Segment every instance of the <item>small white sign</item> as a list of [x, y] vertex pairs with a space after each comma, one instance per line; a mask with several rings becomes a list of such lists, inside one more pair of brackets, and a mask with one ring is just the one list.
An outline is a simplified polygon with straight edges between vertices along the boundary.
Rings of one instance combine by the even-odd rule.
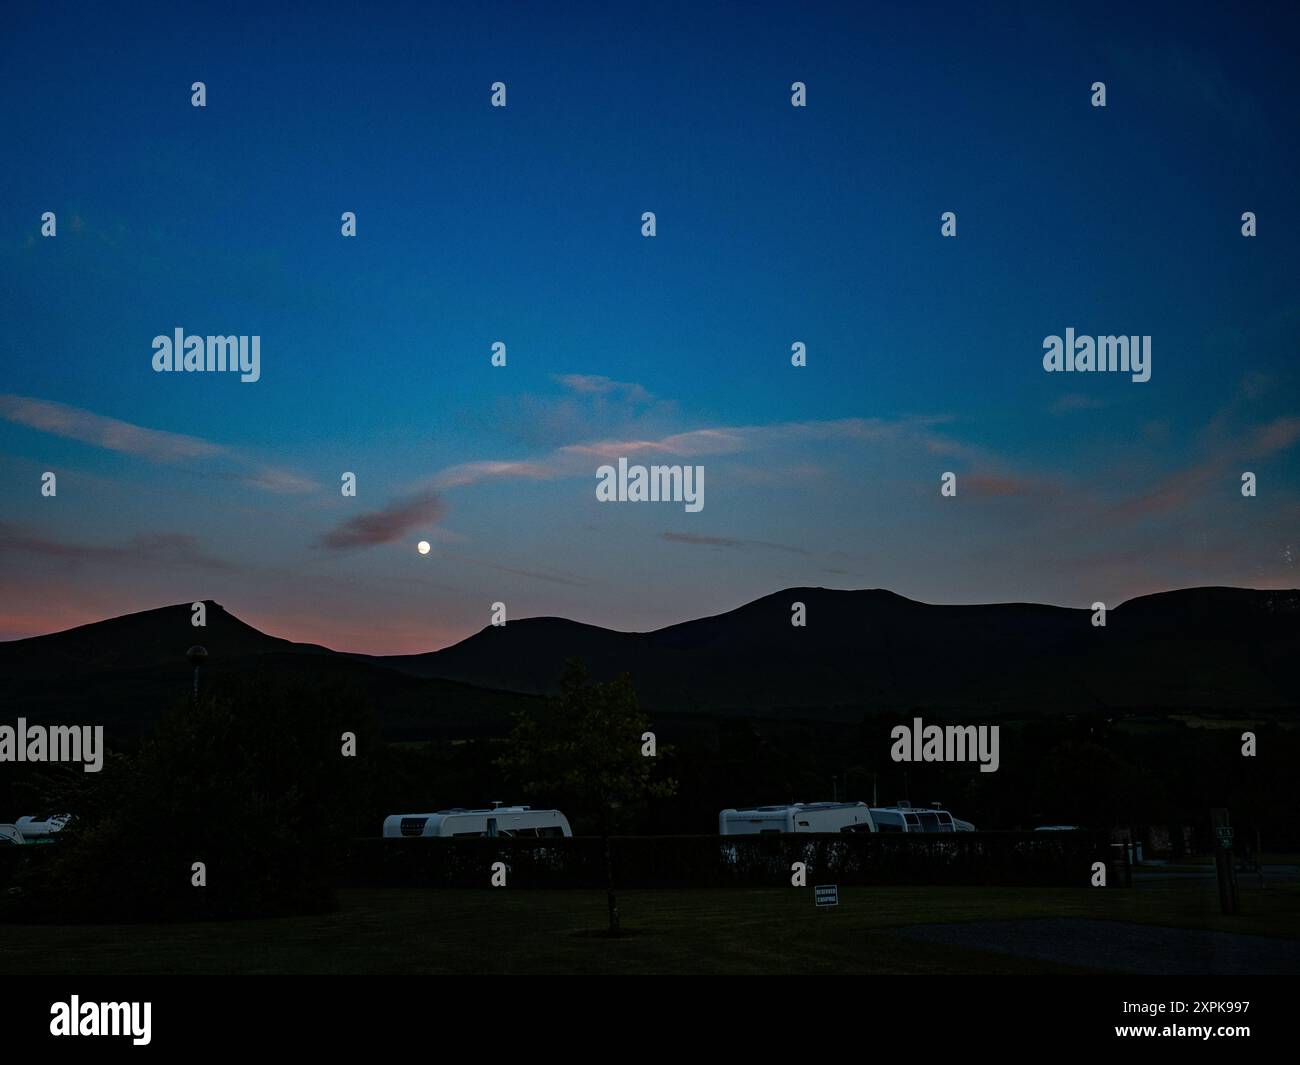
[[815, 901], [816, 907], [823, 907], [838, 906], [838, 885], [818, 885], [814, 887]]

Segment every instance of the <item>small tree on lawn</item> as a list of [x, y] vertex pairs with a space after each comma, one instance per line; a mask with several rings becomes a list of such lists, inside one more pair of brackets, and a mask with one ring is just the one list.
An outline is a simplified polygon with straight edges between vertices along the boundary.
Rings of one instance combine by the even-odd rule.
[[652, 797], [668, 797], [676, 791], [676, 782], [670, 779], [654, 780], [655, 758], [642, 755], [643, 735], [649, 728], [649, 720], [640, 708], [629, 677], [624, 675], [605, 683], [592, 683], [582, 663], [574, 659], [567, 664], [556, 695], [548, 699], [542, 711], [535, 715], [526, 711], [516, 715], [508, 751], [499, 761], [503, 770], [529, 792], [571, 797], [577, 804], [577, 812], [594, 820], [603, 841], [607, 887], [610, 935], [620, 933], [610, 837], [628, 811]]

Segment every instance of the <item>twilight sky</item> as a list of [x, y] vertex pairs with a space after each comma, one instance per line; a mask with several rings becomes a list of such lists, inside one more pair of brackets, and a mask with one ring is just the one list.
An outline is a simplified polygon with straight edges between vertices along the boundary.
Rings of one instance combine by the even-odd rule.
[[[269, 633], [367, 653], [429, 650], [481, 629], [498, 599], [514, 618], [548, 613], [623, 629], [646, 629], [725, 610], [785, 586], [883, 587], [930, 602], [1029, 600], [1079, 606], [1192, 584], [1300, 586], [1300, 463], [1297, 15], [1272, 12], [1050, 5], [680, 4], [291, 5], [12, 5], [0, 43], [0, 639], [14, 639], [151, 607], [209, 597]], [[261, 335], [261, 376], [153, 373], [151, 339], [180, 327], [188, 333]], [[596, 467], [617, 460], [703, 464], [706, 506], [596, 501]], [[1043, 339], [1070, 326], [1080, 334], [1150, 334], [1152, 377], [1043, 372]], [[942, 472], [958, 474], [957, 498], [939, 497]], [[190, 107], [191, 82], [207, 83], [207, 108]], [[340, 236], [341, 212], [357, 212], [357, 238]], [[958, 237], [940, 237], [942, 212], [957, 213]], [[41, 237], [41, 212], [57, 213], [58, 237]], [[1090, 107], [1092, 82], [1107, 83], [1107, 108]], [[1257, 213], [1259, 236], [1241, 236], [1241, 212]], [[358, 474], [357, 498], [340, 496], [342, 472]], [[658, 236], [641, 237], [641, 212], [657, 213]], [[808, 107], [790, 107], [795, 80], [807, 82]], [[1244, 470], [1258, 474], [1258, 497], [1240, 495]], [[496, 80], [507, 83], [508, 107], [488, 105]], [[808, 367], [790, 367], [793, 342], [807, 344]], [[489, 365], [494, 341], [507, 344], [507, 367]], [[57, 497], [40, 495], [45, 470], [58, 474]]]

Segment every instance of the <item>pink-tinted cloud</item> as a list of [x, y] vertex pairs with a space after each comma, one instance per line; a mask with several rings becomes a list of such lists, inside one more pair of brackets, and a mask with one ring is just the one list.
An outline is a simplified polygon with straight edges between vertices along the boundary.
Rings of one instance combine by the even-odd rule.
[[310, 478], [279, 468], [262, 466], [238, 478], [241, 482], [275, 494], [304, 494], [318, 490], [318, 484]]
[[1252, 436], [1250, 448], [1252, 454], [1261, 457], [1267, 456], [1286, 449], [1300, 439], [1300, 418], [1292, 417], [1284, 417], [1275, 420], [1255, 430]]
[[1188, 506], [1198, 498], [1214, 490], [1214, 481], [1230, 481], [1235, 489], [1238, 470], [1237, 459], [1246, 455], [1256, 458], [1264, 458], [1285, 450], [1300, 440], [1300, 418], [1289, 417], [1279, 418], [1237, 436], [1218, 439], [1223, 433], [1222, 418], [1217, 417], [1212, 424], [1212, 433], [1216, 438], [1213, 457], [1162, 478], [1152, 490], [1112, 508], [1105, 515], [1112, 520], [1134, 519], [1177, 510]]
[[622, 457], [636, 458], [642, 456], [671, 455], [685, 458], [732, 453], [745, 450], [751, 444], [745, 431], [720, 428], [694, 430], [657, 439], [618, 439], [571, 445], [559, 449], [561, 455], [568, 457], [579, 457], [606, 462]]
[[441, 471], [433, 480], [434, 487], [444, 490], [470, 485], [493, 479], [513, 478], [537, 480], [551, 479], [561, 474], [556, 467], [545, 462], [507, 461], [493, 461], [489, 460], [460, 464]]
[[1046, 482], [1019, 477], [967, 473], [961, 480], [961, 484], [964, 489], [983, 496], [1006, 497], [1051, 494], [1059, 491], [1057, 487]]
[[554, 375], [554, 379], [571, 391], [581, 395], [612, 396], [634, 403], [642, 404], [651, 402], [654, 397], [642, 386], [635, 383], [618, 381], [601, 375], [566, 374], [568, 375]]
[[[420, 487], [443, 491], [492, 479], [522, 478], [536, 480], [593, 475], [596, 465], [611, 463], [624, 456], [633, 462], [666, 459], [681, 461], [717, 456], [736, 455], [825, 443], [912, 448], [916, 452], [997, 466], [1005, 465], [997, 457], [943, 435], [935, 427], [949, 420], [943, 417], [908, 417], [896, 419], [863, 418], [779, 423], [765, 426], [728, 426], [706, 427], [655, 437], [613, 437], [568, 444], [532, 460], [487, 460], [461, 464], [443, 470]], [[797, 464], [792, 466], [785, 455], [781, 465], [796, 477]], [[805, 467], [808, 471], [825, 472], [823, 467]]]

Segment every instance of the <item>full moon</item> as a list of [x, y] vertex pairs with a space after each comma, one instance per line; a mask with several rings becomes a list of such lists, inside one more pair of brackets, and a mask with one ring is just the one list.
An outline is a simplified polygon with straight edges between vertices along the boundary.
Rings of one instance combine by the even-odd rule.
[[431, 547], [430, 542], [422, 540], [417, 545], [417, 549], [421, 555], [429, 554]]

